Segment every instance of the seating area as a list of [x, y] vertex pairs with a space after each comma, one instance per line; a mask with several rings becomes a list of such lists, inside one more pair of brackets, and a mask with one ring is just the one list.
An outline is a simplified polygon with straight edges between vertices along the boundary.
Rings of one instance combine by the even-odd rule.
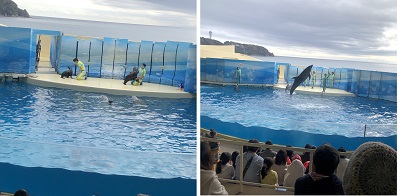
[[[212, 154], [220, 155], [223, 153], [232, 154], [231, 164], [226, 164], [227, 166], [236, 165], [235, 171], [237, 170], [242, 171], [248, 168], [248, 165], [244, 166], [247, 160], [243, 160], [245, 156], [240, 156], [236, 159], [235, 151], [240, 155], [246, 154], [246, 149], [250, 149], [255, 146], [258, 150], [256, 155], [261, 156], [264, 154], [264, 150], [270, 150], [278, 153], [282, 151], [289, 152], [287, 158], [287, 162], [284, 170], [285, 174], [280, 174], [278, 170], [278, 176], [284, 176], [283, 183], [281, 182], [277, 184], [264, 184], [262, 179], [257, 182], [249, 182], [244, 180], [243, 174], [247, 172], [235, 172], [236, 176], [231, 179], [226, 179], [220, 178], [220, 170], [216, 172], [218, 179], [229, 195], [269, 195], [294, 194], [295, 192], [294, 183], [296, 179], [316, 170], [313, 167], [313, 158], [315, 151], [315, 146], [309, 145], [308, 144], [304, 147], [296, 147], [273, 144], [269, 140], [266, 145], [262, 142], [252, 143], [244, 139], [236, 138], [228, 135], [212, 133], [208, 129], [201, 129], [201, 142], [216, 143], [218, 144], [218, 152], [216, 153], [212, 151]], [[346, 176], [345, 171], [347, 172], [347, 178], [352, 178], [351, 169], [346, 169], [349, 162], [349, 158], [352, 157], [353, 151], [347, 151], [341, 147], [336, 151], [340, 160], [340, 161], [335, 171], [335, 174], [341, 182], [350, 182], [342, 179]], [[293, 168], [289, 169], [291, 167], [291, 163], [302, 161], [301, 159], [305, 157], [304, 154], [309, 154], [307, 165], [303, 160], [304, 168], [304, 174], [301, 170], [300, 176], [293, 177], [288, 175], [293, 175]], [[359, 147], [373, 143], [377, 145], [383, 145], [382, 149], [386, 150], [392, 155], [385, 158], [390, 166], [394, 160], [394, 166], [396, 159], [392, 157], [396, 155], [395, 150], [382, 143], [375, 142], [368, 142], [363, 144]], [[347, 187], [354, 187], [354, 180], [351, 185], [343, 183], [343, 190]], [[396, 181], [390, 183], [396, 192]], [[287, 183], [291, 177], [292, 178], [291, 183]], [[220, 158], [217, 159], [214, 163], [218, 163]], [[218, 136], [211, 137], [211, 135], [216, 135]], [[289, 186], [284, 186], [284, 185], [292, 184]], [[264, 161], [263, 167], [266, 166]], [[380, 192], [373, 192], [377, 194]], [[240, 166], [238, 167], [238, 162]], [[351, 191], [350, 189], [346, 191]]]

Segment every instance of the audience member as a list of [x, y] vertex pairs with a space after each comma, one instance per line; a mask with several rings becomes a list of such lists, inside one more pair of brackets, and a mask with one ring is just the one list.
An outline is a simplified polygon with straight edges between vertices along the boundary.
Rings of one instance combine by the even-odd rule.
[[232, 154], [232, 164], [234, 168], [235, 170], [236, 168], [236, 159], [239, 154], [239, 152], [238, 151], [234, 151]]
[[201, 147], [200, 151], [201, 155], [201, 176], [200, 174], [201, 182], [201, 194], [204, 195], [226, 195], [228, 194], [224, 187], [220, 182], [216, 174], [212, 169], [213, 165], [213, 159], [212, 159], [210, 146], [208, 142], [201, 142]]
[[301, 162], [302, 162], [302, 160], [300, 156], [300, 154], [299, 156], [296, 152], [296, 154], [292, 154], [291, 160], [293, 164], [293, 161], [297, 159], [298, 160]]
[[[293, 152], [292, 150], [286, 150], [287, 155], [286, 159], [288, 167], [291, 163], [291, 158], [290, 160], [291, 156], [292, 158]], [[287, 145], [287, 147], [293, 147], [291, 145]]]
[[287, 158], [287, 154], [285, 150], [284, 149], [280, 149], [282, 150], [279, 150], [275, 158], [275, 163], [272, 167], [272, 170], [276, 171], [278, 175], [278, 183], [279, 185], [283, 185], [284, 179], [284, 175], [286, 174], [287, 170], [287, 164], [286, 160]]
[[[336, 172], [337, 177], [342, 181], [343, 181], [343, 176], [346, 168], [349, 161], [349, 159], [347, 159], [345, 155], [340, 155], [340, 161], [338, 166]], [[337, 150], [340, 152], [346, 152], [346, 150], [342, 147], [341, 147]]]
[[315, 153], [313, 157], [313, 163], [315, 168], [315, 172], [313, 172], [297, 179], [295, 185], [295, 195], [336, 195], [338, 194], [343, 195], [344, 193], [341, 181], [334, 173], [339, 163], [339, 155], [337, 151], [330, 145], [324, 144], [316, 149]]
[[[273, 158], [275, 157], [277, 153], [269, 148], [266, 148], [264, 151], [259, 154], [259, 156], [260, 156], [265, 159], [266, 158], [268, 157]], [[269, 145], [273, 145], [271, 141], [269, 140], [264, 144]]]
[[396, 150], [389, 146], [380, 142], [367, 142], [360, 145], [351, 156], [343, 177], [343, 187], [346, 195], [394, 195], [398, 194], [397, 189], [397, 154]]
[[[259, 156], [256, 154], [259, 149], [258, 147], [247, 146], [247, 152], [243, 153], [243, 166], [243, 171], [240, 170], [240, 156], [242, 156], [242, 155], [238, 155], [236, 159], [236, 163], [235, 178], [240, 181], [240, 172], [243, 172], [243, 180], [249, 182], [261, 183], [260, 182], [260, 176], [259, 176], [261, 168], [263, 167], [263, 158]], [[253, 139], [248, 141], [251, 143], [259, 143], [259, 141], [255, 139]]]
[[261, 182], [262, 184], [266, 184], [278, 186], [278, 177], [277, 172], [271, 169], [273, 164], [274, 164], [273, 159], [269, 157], [266, 157], [264, 160], [264, 166], [262, 167], [261, 174]]
[[220, 160], [217, 164], [216, 171], [217, 175], [219, 178], [228, 179], [233, 179], [234, 175], [234, 169], [232, 165], [231, 166], [232, 161], [231, 159], [232, 157], [230, 153], [228, 152], [223, 152], [220, 157]]
[[14, 193], [14, 196], [29, 196], [28, 192], [26, 190], [22, 189], [19, 190]]
[[[288, 166], [287, 172], [284, 177], [284, 179], [283, 186], [290, 187], [294, 187], [296, 180], [304, 175], [305, 170], [301, 160], [297, 159], [293, 159], [291, 164], [292, 165]], [[301, 156], [297, 155], [298, 156], [300, 157]]]

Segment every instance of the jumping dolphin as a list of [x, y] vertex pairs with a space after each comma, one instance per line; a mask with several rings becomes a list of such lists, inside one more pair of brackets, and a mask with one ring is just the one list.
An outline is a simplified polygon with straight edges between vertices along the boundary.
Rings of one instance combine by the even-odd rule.
[[313, 65], [308, 66], [306, 69], [303, 70], [301, 74], [295, 77], [292, 78], [295, 79], [294, 83], [293, 83], [291, 88], [290, 91], [290, 95], [292, 95], [292, 94], [296, 88], [308, 78], [311, 78], [311, 74], [310, 73]]

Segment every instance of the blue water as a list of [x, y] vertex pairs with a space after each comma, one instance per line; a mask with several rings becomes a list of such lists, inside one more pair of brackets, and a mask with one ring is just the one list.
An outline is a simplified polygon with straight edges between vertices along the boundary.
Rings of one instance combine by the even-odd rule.
[[163, 42], [168, 41], [176, 41], [196, 43], [196, 28], [182, 27], [157, 26], [134, 24], [118, 23], [94, 21], [70, 19], [54, 18], [50, 17], [32, 16], [32, 18], [6, 17], [0, 17], [0, 24], [12, 27], [21, 27], [38, 29], [43, 30], [61, 31], [65, 34], [94, 37], [101, 37], [99, 38], [107, 37], [123, 39], [128, 39], [135, 42], [143, 40], [147, 40]]
[[[36, 166], [113, 174], [137, 176], [153, 178], [173, 178], [178, 177], [194, 179], [196, 174], [192, 166], [196, 164], [196, 99], [188, 99], [139, 98], [139, 101], [135, 101], [129, 96], [120, 96], [76, 91], [72, 90], [40, 87], [20, 82], [7, 82], [0, 85], [0, 149], [0, 161], [28, 167]], [[112, 106], [108, 104], [107, 100], [113, 100]], [[172, 164], [178, 160], [182, 161], [178, 164]], [[166, 162], [172, 160], [171, 165]]]
[[[391, 144], [396, 145], [397, 125], [397, 103], [380, 100], [372, 100], [360, 97], [328, 96], [322, 97], [319, 95], [302, 94], [288, 95], [284, 90], [268, 88], [255, 88], [241, 87], [239, 93], [234, 92], [233, 87], [229, 87], [201, 85], [201, 127], [208, 128], [220, 127], [220, 132], [243, 138], [256, 138], [262, 141], [274, 138], [276, 143], [298, 146], [303, 146], [307, 143], [306, 138], [309, 138], [308, 143], [320, 143], [320, 137], [327, 138], [328, 142], [353, 148], [357, 146], [350, 145], [348, 141], [363, 140], [365, 130], [366, 137], [375, 139], [392, 137]], [[294, 134], [296, 140], [300, 140], [295, 135], [302, 136], [301, 142], [286, 138], [289, 134]]]

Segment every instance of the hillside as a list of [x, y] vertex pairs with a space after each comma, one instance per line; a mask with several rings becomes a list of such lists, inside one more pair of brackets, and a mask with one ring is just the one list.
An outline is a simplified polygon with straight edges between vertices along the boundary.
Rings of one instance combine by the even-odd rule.
[[24, 9], [25, 10], [18, 8], [17, 4], [11, 0], [0, 0], [0, 16], [15, 17], [30, 17], [29, 13]]
[[246, 44], [229, 41], [226, 41], [223, 43], [217, 40], [212, 39], [203, 37], [201, 37], [200, 41], [201, 41], [200, 45], [235, 45], [235, 52], [251, 56], [274, 56], [274, 54], [268, 51], [265, 47], [251, 44]]

